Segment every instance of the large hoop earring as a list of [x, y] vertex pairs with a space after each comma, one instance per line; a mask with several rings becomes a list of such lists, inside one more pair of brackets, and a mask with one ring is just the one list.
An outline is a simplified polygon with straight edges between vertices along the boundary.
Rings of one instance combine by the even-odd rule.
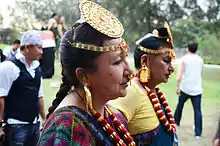
[[144, 65], [143, 65], [139, 71], [138, 74], [139, 81], [142, 83], [147, 83], [150, 78], [150, 72], [148, 68]]

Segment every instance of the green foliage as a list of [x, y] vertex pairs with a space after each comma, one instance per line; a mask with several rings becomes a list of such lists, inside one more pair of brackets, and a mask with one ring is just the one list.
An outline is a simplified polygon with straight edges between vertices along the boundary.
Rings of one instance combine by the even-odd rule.
[[15, 39], [20, 38], [19, 36], [19, 32], [12, 28], [4, 28], [0, 29], [0, 43], [9, 44], [11, 44]]
[[78, 8], [79, 0], [72, 1], [70, 0], [58, 0], [60, 1], [52, 0], [44, 0], [38, 1], [40, 0], [35, 1], [31, 0], [19, 0], [21, 1], [17, 1], [18, 6], [27, 14], [29, 13], [35, 16], [35, 18], [43, 24], [47, 24], [53, 13], [57, 13], [58, 15], [66, 17], [65, 18], [66, 23], [69, 27], [75, 20], [79, 18], [79, 13]]
[[4, 44], [0, 44], [0, 49], [2, 49], [2, 50], [8, 46], [9, 45]]
[[173, 25], [172, 30], [174, 41], [175, 46], [181, 48], [186, 48], [188, 41], [193, 40], [194, 40], [198, 37], [200, 37], [205, 33], [203, 28], [207, 25], [206, 24], [205, 22], [191, 19], [182, 19], [177, 21], [175, 21], [177, 22]]
[[220, 38], [218, 38], [215, 34], [211, 34], [208, 32], [206, 32], [202, 37], [198, 38], [197, 39], [199, 43], [199, 48], [201, 51], [201, 53], [206, 63], [213, 64], [211, 63], [220, 64], [220, 57], [219, 59], [220, 53], [220, 46], [219, 48], [220, 43], [218, 42], [220, 42]]
[[137, 0], [132, 0], [126, 1], [128, 0], [113, 1], [103, 0], [103, 5], [110, 10], [117, 16], [124, 26], [126, 31], [125, 32], [124, 36], [127, 41], [132, 49], [136, 48], [135, 47], [135, 41], [146, 34], [153, 31], [153, 29], [157, 28], [162, 26], [165, 20], [170, 21], [178, 19], [183, 17], [184, 13], [184, 12], [181, 8], [176, 2], [175, 0], [166, 1], [164, 0], [157, 1], [143, 0], [135, 1]]

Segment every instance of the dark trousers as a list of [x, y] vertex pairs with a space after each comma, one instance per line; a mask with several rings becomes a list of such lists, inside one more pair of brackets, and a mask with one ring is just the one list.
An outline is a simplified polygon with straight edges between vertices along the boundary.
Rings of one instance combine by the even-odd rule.
[[180, 125], [180, 123], [182, 115], [182, 111], [184, 106], [184, 104], [190, 97], [193, 106], [194, 112], [194, 116], [195, 132], [195, 136], [201, 136], [202, 130], [202, 120], [201, 103], [201, 96], [202, 96], [201, 94], [194, 96], [189, 95], [181, 91], [178, 102], [174, 115], [175, 121], [177, 125]]
[[55, 53], [55, 49], [54, 47], [51, 47], [47, 48], [43, 48], [43, 53], [41, 59], [38, 61], [40, 61], [40, 65], [43, 79], [44, 78], [52, 78], [52, 77], [54, 74], [54, 69]]
[[38, 124], [8, 124], [4, 129], [4, 133], [5, 131], [6, 138], [4, 142], [4, 146], [36, 146], [39, 139], [40, 133], [40, 122], [36, 123]]

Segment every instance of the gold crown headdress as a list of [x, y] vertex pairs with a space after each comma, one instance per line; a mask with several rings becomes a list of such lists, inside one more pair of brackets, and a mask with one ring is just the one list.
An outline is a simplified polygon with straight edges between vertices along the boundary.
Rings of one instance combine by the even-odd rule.
[[[166, 28], [167, 29], [168, 37], [165, 37], [170, 44], [171, 46], [171, 48], [169, 49], [155, 50], [149, 49], [139, 45], [139, 43], [138, 44], [139, 46], [138, 47], [141, 51], [151, 54], [156, 54], [154, 55], [160, 54], [169, 53], [169, 55], [173, 58], [175, 58], [175, 53], [174, 48], [173, 39], [170, 28], [167, 22], [164, 23], [164, 28]], [[159, 36], [159, 34], [158, 30], [154, 29], [152, 33], [152, 35], [148, 35], [149, 36], [155, 36], [159, 38], [164, 38], [164, 37]], [[143, 39], [147, 38], [147, 36], [147, 34], [144, 38], [136, 42], [141, 42]]]
[[171, 49], [174, 49], [173, 38], [172, 36], [170, 27], [168, 23], [166, 22], [165, 21], [164, 26], [167, 30], [168, 34], [168, 38], [171, 45]]
[[[90, 1], [81, 1], [79, 7], [81, 14], [82, 19], [86, 22], [93, 27], [93, 28], [109, 37], [117, 38], [121, 38], [124, 32], [124, 29], [122, 25], [118, 19], [110, 12], [104, 8], [97, 4]], [[94, 51], [106, 52], [119, 50], [123, 50], [124, 53], [127, 54], [128, 47], [126, 43], [123, 39], [121, 39], [121, 43], [119, 45], [109, 46], [104, 46], [104, 47], [92, 45], [90, 44], [86, 44], [75, 42], [68, 42], [72, 45], [71, 46], [83, 49]]]

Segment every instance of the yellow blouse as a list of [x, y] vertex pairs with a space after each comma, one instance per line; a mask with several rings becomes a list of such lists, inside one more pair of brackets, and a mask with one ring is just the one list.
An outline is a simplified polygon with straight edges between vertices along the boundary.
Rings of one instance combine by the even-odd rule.
[[143, 89], [139, 83], [139, 82], [134, 79], [133, 79], [130, 86], [127, 89], [127, 95], [126, 97], [122, 97], [108, 102], [110, 104], [117, 108], [123, 113], [126, 118], [128, 122], [128, 128], [129, 132], [133, 135], [142, 133], [147, 132], [154, 129], [159, 126], [159, 121], [157, 117], [153, 107], [147, 95], [147, 92]]

